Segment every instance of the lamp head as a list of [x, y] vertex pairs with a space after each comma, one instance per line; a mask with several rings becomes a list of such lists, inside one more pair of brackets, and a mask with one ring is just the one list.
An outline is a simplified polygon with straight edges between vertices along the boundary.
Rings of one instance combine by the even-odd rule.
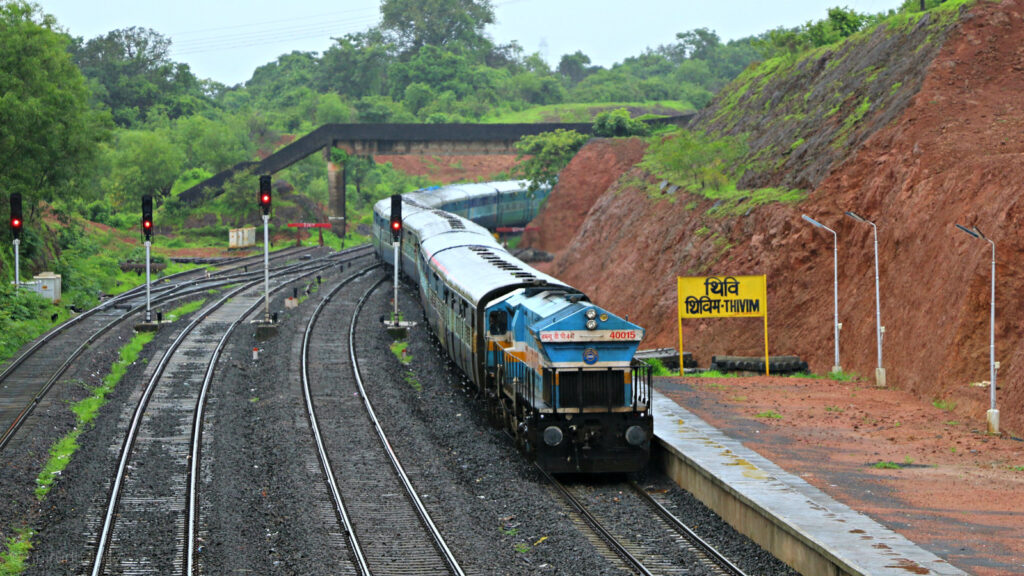
[[958, 224], [955, 224], [955, 227], [959, 229], [965, 233], [975, 238], [981, 238], [980, 233], [976, 228], [973, 230]]
[[859, 215], [854, 212], [850, 211], [846, 211], [845, 214], [850, 217], [860, 222], [865, 223], [870, 223], [868, 220]]
[[822, 224], [805, 214], [802, 214], [802, 219], [817, 227], [823, 227]]

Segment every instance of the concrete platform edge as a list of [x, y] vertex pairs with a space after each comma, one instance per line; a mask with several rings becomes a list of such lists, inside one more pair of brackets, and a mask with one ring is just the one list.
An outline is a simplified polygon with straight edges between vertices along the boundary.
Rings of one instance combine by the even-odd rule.
[[667, 397], [655, 391], [652, 402], [655, 419], [655, 460], [678, 484], [692, 493], [734, 527], [803, 575], [923, 574], [960, 576], [966, 573], [863, 514], [841, 503], [711, 426]]

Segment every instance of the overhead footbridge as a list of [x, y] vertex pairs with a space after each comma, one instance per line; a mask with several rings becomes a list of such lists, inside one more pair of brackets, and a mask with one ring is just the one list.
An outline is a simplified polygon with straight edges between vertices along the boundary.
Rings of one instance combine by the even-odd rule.
[[[255, 175], [273, 174], [319, 151], [327, 163], [329, 193], [328, 211], [332, 223], [344, 230], [345, 214], [345, 167], [331, 162], [331, 149], [337, 148], [356, 156], [391, 155], [461, 156], [470, 155], [509, 155], [517, 153], [513, 145], [525, 135], [534, 135], [559, 129], [574, 130], [583, 134], [591, 134], [593, 125], [589, 123], [532, 123], [528, 124], [327, 124], [300, 138], [260, 161], [240, 163], [182, 192], [178, 197], [186, 203], [195, 204], [221, 193], [225, 183], [236, 175], [247, 173]], [[658, 124], [685, 124], [691, 116], [676, 116], [649, 121]]]

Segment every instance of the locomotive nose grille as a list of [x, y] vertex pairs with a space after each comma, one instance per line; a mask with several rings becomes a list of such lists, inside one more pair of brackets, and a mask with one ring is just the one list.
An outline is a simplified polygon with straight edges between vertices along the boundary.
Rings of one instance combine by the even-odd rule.
[[[600, 371], [558, 371], [558, 408], [579, 408], [605, 406], [621, 406], [625, 404], [625, 396], [624, 375], [622, 371], [616, 370], [604, 370]], [[554, 373], [546, 372], [544, 382], [544, 401], [552, 403]]]

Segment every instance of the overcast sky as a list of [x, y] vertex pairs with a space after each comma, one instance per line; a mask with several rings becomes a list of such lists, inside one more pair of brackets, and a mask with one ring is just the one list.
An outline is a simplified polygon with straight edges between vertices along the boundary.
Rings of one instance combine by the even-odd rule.
[[[365, 30], [379, 22], [379, 0], [159, 0], [36, 0], [46, 13], [53, 14], [64, 29], [87, 40], [116, 29], [138, 26], [152, 29], [172, 39], [172, 59], [189, 64], [196, 75], [231, 85], [247, 81], [256, 68], [294, 50], [324, 52], [333, 42], [331, 38]], [[705, 27], [715, 31], [724, 41], [754, 35], [779, 26], [789, 27], [824, 18], [830, 6], [843, 6], [871, 14], [899, 7], [901, 0], [737, 0], [717, 2], [705, 0], [492, 0], [497, 22], [486, 31], [499, 45], [515, 40], [529, 53], [538, 52], [554, 67], [563, 55], [580, 50], [595, 64], [608, 67], [648, 48], [673, 42], [676, 33]]]

